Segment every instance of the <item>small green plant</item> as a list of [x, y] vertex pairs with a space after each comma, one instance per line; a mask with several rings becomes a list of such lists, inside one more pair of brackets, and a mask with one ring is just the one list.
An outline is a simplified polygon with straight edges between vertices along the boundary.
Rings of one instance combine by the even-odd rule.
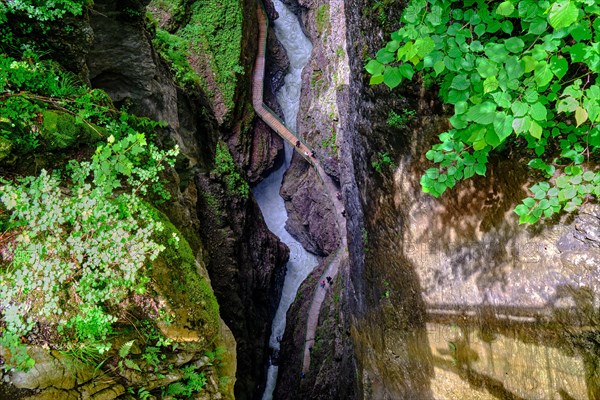
[[327, 3], [319, 6], [317, 9], [315, 18], [316, 26], [317, 31], [320, 36], [324, 33], [330, 29], [330, 22], [329, 17], [330, 9], [330, 5]]
[[229, 192], [242, 198], [247, 199], [249, 195], [249, 186], [248, 184], [238, 171], [234, 161], [229, 150], [225, 144], [220, 142], [216, 146], [215, 165], [214, 172], [223, 177]]
[[151, 398], [152, 396], [150, 392], [145, 388], [144, 389], [143, 387], [139, 389], [137, 394], [140, 400], [147, 400]]
[[331, 135], [327, 138], [322, 140], [321, 145], [323, 148], [327, 149], [329, 153], [335, 156], [336, 156], [338, 152], [338, 148], [336, 142], [336, 134], [334, 128], [332, 127], [331, 131]]
[[392, 164], [392, 160], [388, 152], [381, 152], [377, 154], [376, 160], [373, 161], [371, 165], [378, 173], [382, 173], [383, 166], [387, 166]]
[[196, 393], [202, 391], [206, 383], [206, 378], [204, 373], [196, 371], [194, 366], [188, 366], [181, 369], [184, 373], [182, 380], [169, 385], [165, 393], [170, 396], [182, 396], [189, 397]]
[[392, 110], [389, 113], [386, 122], [388, 126], [393, 127], [400, 128], [405, 126], [416, 114], [415, 110], [411, 110], [403, 109], [400, 114], [398, 114]]

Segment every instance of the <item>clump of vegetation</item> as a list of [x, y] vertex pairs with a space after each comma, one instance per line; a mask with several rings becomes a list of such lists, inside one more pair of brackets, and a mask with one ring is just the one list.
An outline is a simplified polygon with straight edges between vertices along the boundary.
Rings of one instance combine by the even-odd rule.
[[[90, 162], [71, 161], [68, 166], [70, 181], [64, 182], [59, 171], [51, 173], [42, 170], [39, 176], [20, 178], [13, 182], [0, 179], [1, 205], [10, 216], [6, 227], [11, 238], [5, 249], [9, 255], [1, 274], [0, 303], [4, 325], [0, 344], [15, 348], [19, 338], [26, 335], [38, 322], [55, 326], [74, 341], [96, 349], [100, 354], [107, 350], [106, 340], [117, 318], [109, 312], [109, 308], [118, 304], [132, 291], [142, 292], [148, 279], [143, 277], [146, 259], [153, 260], [165, 247], [152, 240], [154, 232], [162, 230], [162, 224], [153, 218], [141, 199], [152, 185], [158, 183], [158, 174], [168, 165], [173, 165], [177, 150], [162, 151], [147, 143], [143, 134], [131, 134], [116, 142], [112, 135], [96, 151]], [[140, 159], [147, 161], [140, 166]]]
[[187, 40], [179, 36], [172, 34], [165, 30], [157, 28], [155, 37], [153, 41], [154, 46], [159, 52], [164, 59], [168, 61], [175, 75], [176, 81], [183, 86], [188, 86], [203, 85], [202, 79], [190, 64], [189, 59], [190, 55], [189, 48], [190, 44]]
[[332, 128], [330, 136], [327, 138], [322, 140], [321, 144], [323, 148], [327, 149], [333, 156], [337, 155], [338, 151], [338, 147], [336, 143], [336, 134], [334, 129]]
[[392, 164], [392, 160], [388, 152], [381, 152], [377, 154], [376, 159], [371, 163], [372, 167], [379, 173], [383, 172], [382, 171], [384, 166], [387, 166]]
[[316, 25], [316, 29], [320, 37], [324, 33], [330, 29], [330, 22], [329, 17], [330, 9], [330, 5], [327, 3], [320, 5], [317, 9], [315, 19]]
[[[242, 33], [242, 19], [243, 7], [240, 0], [231, 0], [223, 2], [212, 1], [208, 2], [196, 1], [191, 4], [189, 11], [191, 15], [188, 23], [171, 33], [158, 29], [155, 44], [163, 56], [171, 65], [179, 82], [183, 84], [196, 84], [200, 83], [203, 88], [208, 88], [208, 82], [194, 71], [189, 61], [195, 57], [207, 57], [207, 62], [210, 67], [228, 110], [233, 110], [236, 84], [239, 74], [244, 74], [244, 70], [239, 64], [241, 55]], [[180, 6], [179, 1], [171, 0], [154, 1], [156, 7], [175, 13]]]
[[215, 159], [215, 165], [214, 172], [222, 176], [229, 192], [244, 199], [248, 198], [250, 190], [248, 184], [239, 172], [228, 148], [224, 143], [221, 142], [217, 144]]
[[94, 143], [112, 134], [116, 139], [138, 132], [152, 132], [160, 123], [117, 111], [108, 95], [103, 90], [91, 89], [79, 83], [73, 75], [62, 70], [59, 65], [50, 61], [40, 60], [37, 54], [27, 51], [20, 60], [6, 56], [0, 57], [0, 138], [4, 139], [14, 155], [20, 155], [39, 150], [49, 150], [64, 149], [76, 143]]
[[514, 209], [521, 223], [536, 223], [541, 217], [548, 218], [561, 211], [573, 212], [585, 202], [598, 199], [600, 195], [600, 173], [596, 168], [600, 143], [600, 87], [597, 82], [599, 57], [597, 49], [600, 9], [594, 0], [561, 0], [541, 2], [528, 0], [493, 2], [465, 1], [411, 0], [402, 15], [403, 27], [391, 34], [391, 40], [364, 66], [371, 75], [370, 84], [384, 84], [393, 89], [405, 79], [412, 79], [415, 72], [421, 72], [426, 80], [433, 77], [440, 85], [440, 95], [443, 101], [454, 106], [454, 115], [449, 119], [452, 129], [439, 135], [440, 142], [425, 154], [436, 166], [426, 170], [420, 181], [423, 191], [437, 197], [463, 179], [486, 174], [489, 153], [495, 149], [502, 149], [504, 144], [526, 145], [530, 153], [529, 165], [542, 179], [529, 188], [530, 196]]
[[67, 14], [71, 14], [76, 16], [81, 15], [85, 6], [91, 5], [91, 1], [85, 0], [38, 1], [34, 0], [20, 0], [18, 1], [9, 1], [0, 3], [0, 23], [6, 22], [7, 17], [6, 15], [10, 13], [15, 14], [21, 14], [40, 22], [57, 20], [61, 18]]
[[[0, 178], [0, 342], [4, 370], [28, 370], [36, 364], [27, 351], [27, 345], [42, 345], [103, 369], [114, 377], [127, 376], [128, 392], [141, 398], [176, 395], [180, 398], [189, 397], [202, 390], [213, 369], [214, 355], [203, 367], [193, 362], [181, 367], [168, 362], [168, 355], [179, 349], [195, 355], [212, 354], [220, 326], [218, 303], [207, 279], [202, 277], [190, 246], [168, 219], [152, 206], [169, 198], [169, 193], [162, 184], [163, 171], [173, 166], [179, 149], [161, 150], [151, 140], [160, 123], [116, 109], [107, 94], [100, 90], [91, 90], [55, 62], [44, 60], [28, 47], [15, 46], [11, 55], [0, 54], [0, 162], [15, 166], [11, 174]], [[0, 2], [0, 26], [7, 17], [44, 19], [35, 13], [45, 8], [60, 8], [76, 2], [24, 1]], [[47, 152], [57, 150], [75, 158], [65, 166], [65, 159], [49, 160], [37, 176], [18, 177], [23, 169], [14, 161], [30, 153], [49, 159]], [[200, 331], [198, 341], [177, 343], [165, 336], [166, 327], [175, 320]], [[139, 382], [164, 379], [168, 374], [180, 377], [178, 389], [171, 379], [163, 387], [145, 388]], [[167, 271], [171, 292], [157, 284], [157, 270]], [[66, 15], [57, 11], [48, 21]], [[19, 6], [29, 4], [28, 15]], [[8, 42], [1, 37], [0, 49]], [[67, 13], [78, 14], [65, 7]], [[144, 378], [135, 378], [143, 371]], [[16, 26], [14, 18], [9, 25]]]
[[388, 117], [386, 122], [389, 126], [399, 128], [404, 127], [417, 113], [413, 110], [403, 109], [400, 114], [398, 114], [392, 110], [388, 113]]

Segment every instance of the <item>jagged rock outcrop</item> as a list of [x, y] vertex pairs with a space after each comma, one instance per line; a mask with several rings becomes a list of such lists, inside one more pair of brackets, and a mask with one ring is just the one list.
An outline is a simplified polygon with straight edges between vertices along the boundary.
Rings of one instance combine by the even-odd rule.
[[[346, 277], [339, 275], [332, 285], [328, 285], [327, 294], [320, 311], [319, 324], [315, 336], [315, 343], [311, 350], [311, 367], [308, 373], [302, 376], [302, 361], [306, 335], [306, 316], [310, 308], [315, 289], [320, 291], [319, 280], [331, 258], [322, 259], [319, 265], [300, 287], [295, 301], [288, 312], [287, 326], [281, 345], [279, 373], [274, 399], [352, 399], [357, 397], [355, 385], [347, 383], [354, 381], [355, 368], [351, 368], [354, 354], [349, 336], [348, 326], [345, 321], [349, 312], [346, 291], [347, 286]], [[346, 269], [348, 265], [343, 265], [341, 269]]]
[[[227, 194], [221, 187], [220, 177], [208, 178], [208, 171], [200, 174], [188, 168], [180, 173], [179, 184], [184, 194], [185, 213], [168, 213], [182, 215], [177, 220], [191, 230], [199, 232], [210, 257], [208, 268], [214, 290], [221, 306], [221, 315], [233, 332], [237, 342], [238, 356], [238, 379], [236, 383], [236, 399], [251, 398], [256, 386], [262, 379], [262, 367], [267, 355], [266, 343], [269, 333], [268, 328], [277, 295], [276, 285], [287, 256], [286, 250], [267, 229], [253, 200], [241, 200], [234, 194]], [[110, 71], [110, 76], [118, 77], [125, 74], [136, 74], [140, 61], [147, 70], [127, 79], [136, 89], [120, 89], [120, 79], [99, 79], [104, 73], [93, 74], [92, 82], [103, 82], [107, 84], [120, 99], [128, 98], [143, 112], [157, 119], [167, 121], [173, 137], [190, 161], [188, 165], [209, 169], [212, 162], [206, 158], [214, 153], [214, 139], [221, 133], [227, 140], [234, 157], [241, 167], [251, 171], [248, 175], [257, 179], [273, 164], [281, 145], [268, 131], [253, 136], [247, 128], [243, 128], [243, 120], [249, 116], [244, 108], [235, 108], [234, 118], [219, 127], [201, 93], [189, 95], [163, 76], [164, 68], [149, 46], [147, 34], [134, 24], [120, 32], [117, 39], [114, 32], [104, 32], [104, 27], [111, 27], [98, 16], [93, 18], [98, 20], [96, 30], [101, 30], [98, 41], [103, 49], [124, 47], [119, 53], [128, 53], [130, 45], [139, 47], [137, 54], [108, 67], [98, 63], [90, 65], [90, 71]], [[245, 2], [244, 39], [242, 60], [251, 65], [256, 48], [255, 33], [255, 14], [252, 2]], [[248, 101], [250, 85], [244, 78], [239, 81], [237, 105]], [[217, 226], [216, 230], [211, 220], [226, 221], [228, 227]], [[91, 55], [98, 54], [93, 49]]]
[[280, 193], [284, 200], [288, 215], [285, 227], [307, 250], [318, 255], [323, 256], [330, 254], [338, 248], [340, 239], [338, 230], [335, 220], [335, 208], [327, 196], [323, 185], [313, 167], [304, 161], [301, 156], [294, 152], [290, 168], [286, 171]]
[[240, 377], [236, 391], [236, 399], [250, 399], [259, 394], [255, 391], [264, 378], [264, 367], [268, 358], [268, 345], [267, 340], [270, 333], [270, 322], [277, 306], [285, 271], [284, 266], [290, 251], [265, 226], [257, 204], [252, 198], [245, 199], [229, 194], [218, 176], [197, 175], [197, 185], [201, 189], [202, 207], [199, 207], [199, 218], [203, 221], [200, 231], [210, 255], [208, 269], [212, 277], [212, 284], [220, 303], [223, 317], [236, 336], [238, 347], [238, 367]]

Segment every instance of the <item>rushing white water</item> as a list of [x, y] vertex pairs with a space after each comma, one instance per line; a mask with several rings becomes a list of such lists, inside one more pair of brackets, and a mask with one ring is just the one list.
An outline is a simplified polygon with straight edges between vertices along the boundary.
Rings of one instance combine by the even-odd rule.
[[[281, 167], [270, 175], [252, 190], [261, 209], [268, 228], [281, 239], [290, 249], [290, 257], [286, 267], [286, 273], [280, 302], [273, 320], [272, 331], [269, 342], [271, 348], [276, 352], [280, 350], [279, 340], [283, 335], [286, 323], [286, 314], [297, 293], [298, 288], [318, 263], [316, 257], [304, 249], [285, 229], [287, 214], [283, 200], [279, 193], [284, 173], [289, 166], [293, 149], [287, 142], [285, 148], [285, 161]], [[278, 0], [273, 0], [274, 4], [279, 16], [274, 25], [275, 34], [286, 50], [290, 63], [290, 70], [284, 81], [284, 85], [276, 95], [278, 101], [283, 111], [286, 124], [291, 129], [296, 130], [296, 119], [299, 107], [301, 84], [301, 73], [309, 58], [312, 50], [312, 45], [302, 31], [297, 17], [292, 13]], [[267, 381], [262, 400], [271, 400], [277, 379], [278, 366], [271, 362], [268, 371]]]

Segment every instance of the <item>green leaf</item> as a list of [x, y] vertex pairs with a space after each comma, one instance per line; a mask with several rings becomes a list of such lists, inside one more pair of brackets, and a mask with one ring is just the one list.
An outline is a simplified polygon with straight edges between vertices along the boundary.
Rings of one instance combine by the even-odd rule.
[[534, 71], [536, 65], [538, 61], [531, 56], [525, 56], [521, 59], [524, 63], [525, 69], [525, 73], [527, 73], [533, 71]]
[[499, 107], [504, 108], [510, 108], [512, 103], [512, 98], [510, 94], [506, 92], [496, 92], [491, 95], [494, 100]]
[[512, 104], [511, 109], [515, 117], [522, 117], [526, 115], [528, 113], [529, 109], [529, 105], [520, 101], [517, 101]]
[[585, 171], [583, 175], [583, 179], [589, 182], [593, 180], [595, 180], [594, 179], [596, 175], [594, 172], [590, 171]]
[[523, 117], [514, 119], [512, 124], [513, 130], [514, 128], [515, 133], [519, 134], [528, 131], [531, 125], [531, 118], [527, 116]]
[[465, 90], [469, 88], [470, 84], [470, 83], [465, 74], [461, 74], [454, 77], [453, 79], [450, 87], [454, 89], [461, 90]]
[[579, 106], [579, 102], [574, 98], [570, 96], [560, 100], [558, 103], [557, 110], [559, 113], [562, 112], [572, 112], [576, 110]]
[[467, 118], [475, 122], [483, 125], [492, 124], [495, 118], [496, 104], [489, 102], [485, 102], [471, 107], [467, 113]]
[[384, 76], [380, 74], [379, 75], [375, 75], [370, 78], [369, 84], [371, 85], [380, 84], [384, 82]]
[[378, 61], [376, 60], [371, 60], [366, 64], [365, 68], [370, 74], [375, 75], [379, 75], [383, 73], [384, 69], [384, 65]]
[[414, 70], [412, 66], [409, 64], [403, 64], [399, 66], [399, 71], [402, 76], [410, 80], [411, 80], [414, 74]]
[[478, 175], [485, 176], [486, 170], [487, 169], [485, 164], [476, 164], [475, 167], [475, 171]]
[[560, 79], [565, 75], [568, 69], [568, 63], [566, 59], [557, 57], [558, 56], [552, 56], [550, 60], [550, 68], [553, 73]]
[[487, 78], [493, 76], [497, 76], [499, 71], [498, 67], [496, 63], [486, 58], [478, 58], [477, 63], [478, 64], [477, 69], [478, 72], [482, 78]]
[[578, 127], [584, 123], [588, 120], [588, 113], [584, 108], [580, 107], [578, 107], [575, 111], [576, 126]]
[[530, 106], [530, 117], [537, 121], [545, 121], [547, 117], [547, 111], [546, 107], [542, 104], [538, 102], [535, 103]]
[[513, 56], [508, 58], [505, 64], [505, 68], [507, 73], [510, 80], [514, 80], [518, 79], [523, 75], [525, 71], [523, 62], [519, 60], [516, 56]]
[[568, 186], [563, 189], [560, 190], [558, 194], [558, 198], [560, 202], [564, 202], [573, 198], [577, 195], [577, 192], [575, 188], [571, 186]]
[[514, 211], [518, 216], [527, 215], [529, 212], [529, 208], [523, 204], [520, 204], [515, 207]]
[[396, 87], [400, 84], [402, 80], [402, 76], [400, 72], [398, 67], [391, 67], [387, 66], [385, 70], [384, 75], [384, 82], [390, 89], [394, 89]]
[[510, 16], [513, 12], [515, 9], [514, 5], [509, 1], [504, 1], [497, 7], [496, 12], [498, 14], [504, 16]]
[[554, 3], [550, 9], [548, 16], [549, 24], [555, 29], [559, 29], [567, 27], [574, 23], [577, 19], [579, 11], [576, 5], [572, 2], [568, 0], [559, 0]]
[[122, 345], [119, 350], [119, 356], [122, 358], [124, 358], [128, 356], [132, 347], [132, 346], [135, 341], [135, 339], [127, 342]]
[[544, 19], [538, 18], [534, 20], [530, 24], [529, 28], [529, 32], [530, 34], [539, 35], [543, 33], [547, 28], [548, 24]]
[[540, 139], [543, 131], [542, 127], [536, 122], [535, 121], [531, 121], [531, 126], [530, 124], [529, 132], [531, 135], [532, 136], [537, 139]]
[[546, 62], [542, 60], [537, 63], [535, 67], [534, 74], [534, 78], [539, 88], [547, 85], [553, 78], [553, 74], [549, 66]]
[[141, 372], [141, 370], [139, 366], [133, 360], [129, 359], [125, 359], [125, 364], [128, 368], [136, 370]]
[[448, 93], [448, 97], [447, 101], [451, 104], [455, 104], [461, 101], [467, 101], [469, 98], [469, 93], [468, 91], [464, 91], [450, 90]]
[[[512, 125], [514, 119], [513, 116], [507, 115], [503, 112], [496, 114], [493, 124], [494, 130], [497, 135], [500, 142], [502, 142], [511, 134], [513, 130]], [[490, 144], [494, 145], [488, 141]]]
[[475, 26], [474, 30], [475, 34], [479, 37], [486, 33], [487, 29], [485, 24], [479, 24]]
[[506, 49], [513, 53], [520, 53], [523, 49], [525, 45], [525, 44], [523, 40], [517, 37], [512, 37], [512, 38], [505, 40], [505, 45]]
[[379, 50], [376, 54], [376, 61], [381, 62], [379, 63], [386, 64], [392, 62], [395, 58], [395, 52], [393, 53], [388, 51], [384, 48]]
[[487, 93], [492, 92], [498, 89], [499, 84], [497, 79], [495, 76], [491, 76], [487, 78], [486, 78], [483, 84], [484, 94]]
[[592, 33], [590, 29], [589, 30], [589, 25], [578, 24], [573, 29], [572, 28], [570, 33], [573, 38], [577, 41], [581, 41], [590, 40], [592, 37]]
[[485, 47], [485, 53], [491, 60], [496, 62], [501, 63], [505, 62], [507, 57], [509, 53], [505, 46], [501, 44], [497, 43], [488, 43]]
[[498, 146], [501, 142], [501, 141], [497, 134], [494, 130], [487, 130], [484, 138], [486, 143], [494, 148]]
[[436, 180], [439, 176], [439, 169], [437, 168], [429, 168], [429, 169], [425, 171], [425, 175], [429, 178], [433, 180]]
[[434, 70], [438, 76], [440, 74], [445, 70], [445, 64], [443, 60], [439, 60], [441, 61], [437, 61], [433, 66]]
[[435, 47], [435, 43], [431, 37], [427, 36], [427, 37], [417, 39], [414, 44], [414, 45], [416, 49], [416, 55], [420, 57], [420, 58], [424, 58], [427, 55], [432, 51], [433, 51]]
[[398, 49], [400, 45], [400, 42], [396, 40], [391, 40], [393, 41], [388, 42], [385, 48], [386, 51], [388, 52], [395, 53]]

